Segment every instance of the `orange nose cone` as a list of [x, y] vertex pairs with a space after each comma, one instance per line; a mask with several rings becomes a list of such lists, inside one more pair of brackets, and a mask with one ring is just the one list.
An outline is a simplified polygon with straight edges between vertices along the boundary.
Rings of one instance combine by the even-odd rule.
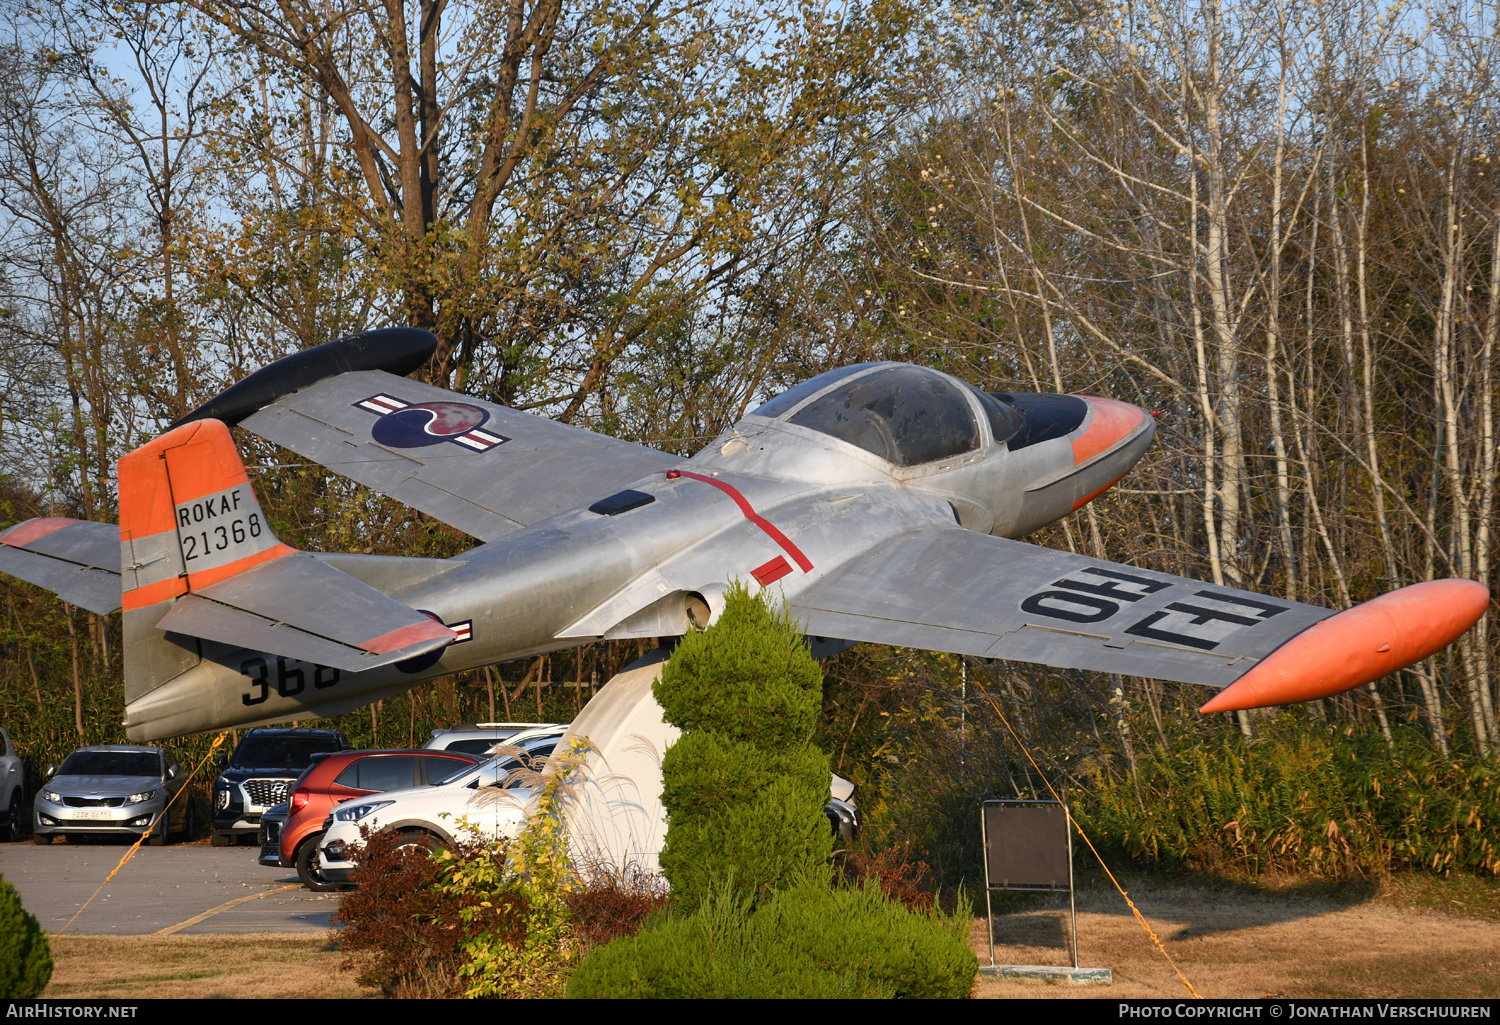
[[1107, 398], [1084, 396], [1076, 396], [1083, 399], [1091, 407], [1092, 417], [1085, 432], [1072, 442], [1076, 464], [1081, 464], [1099, 454], [1112, 448], [1133, 434], [1149, 416], [1145, 410], [1135, 405]]
[[1324, 697], [1357, 687], [1428, 657], [1465, 633], [1487, 611], [1490, 595], [1488, 588], [1472, 580], [1445, 579], [1408, 586], [1381, 596], [1319, 622], [1291, 639], [1199, 709], [1205, 713], [1281, 705]]

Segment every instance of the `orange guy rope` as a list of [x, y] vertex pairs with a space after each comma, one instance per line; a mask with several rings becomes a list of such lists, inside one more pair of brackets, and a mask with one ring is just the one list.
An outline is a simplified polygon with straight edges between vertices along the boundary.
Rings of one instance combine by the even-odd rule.
[[[65, 926], [53, 935], [60, 935], [65, 932], [134, 855], [145, 840], [149, 837], [151, 830], [147, 829], [135, 843], [130, 847], [117, 865], [84, 904], [78, 910]], [[172, 805], [183, 793], [188, 791], [190, 783], [222, 743], [226, 733], [222, 732], [215, 737], [208, 752], [190, 774], [162, 811], [160, 820], [164, 826], [169, 828], [168, 814]]]
[[[1124, 899], [1137, 920], [1188, 990], [1194, 999], [1203, 999], [1175, 963], [1154, 931], [1107, 866], [1104, 860], [1083, 830], [1073, 818], [1069, 810], [1068, 815], [1074, 827], [1096, 858], [1110, 880]], [[1066, 805], [1036, 762], [982, 682], [979, 674], [975, 673], [971, 677], [1010, 734], [1059, 804]]]

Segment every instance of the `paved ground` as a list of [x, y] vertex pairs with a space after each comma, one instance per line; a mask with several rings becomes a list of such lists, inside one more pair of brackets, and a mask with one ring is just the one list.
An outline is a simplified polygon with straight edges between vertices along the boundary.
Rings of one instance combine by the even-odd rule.
[[[214, 848], [204, 842], [156, 848], [144, 844], [66, 931], [71, 934], [119, 935], [320, 931], [329, 929], [338, 894], [313, 894], [298, 884], [295, 870], [263, 868], [256, 863], [257, 847]], [[130, 849], [127, 845], [98, 843], [41, 845], [0, 843], [0, 875], [17, 888], [24, 905], [53, 934], [63, 929]]]

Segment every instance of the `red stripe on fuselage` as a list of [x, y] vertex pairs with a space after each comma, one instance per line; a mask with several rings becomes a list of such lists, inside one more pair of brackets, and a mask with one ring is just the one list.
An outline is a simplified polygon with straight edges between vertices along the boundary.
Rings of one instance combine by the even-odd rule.
[[679, 470], [678, 475], [711, 485], [731, 498], [737, 505], [746, 518], [757, 526], [777, 543], [797, 564], [805, 572], [811, 572], [813, 565], [797, 546], [776, 527], [758, 514], [740, 492], [730, 485], [718, 479], [691, 471]]

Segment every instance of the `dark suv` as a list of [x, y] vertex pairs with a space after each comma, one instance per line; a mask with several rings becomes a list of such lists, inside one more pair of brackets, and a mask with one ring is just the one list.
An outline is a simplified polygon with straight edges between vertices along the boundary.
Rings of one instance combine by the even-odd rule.
[[214, 785], [212, 845], [226, 847], [247, 837], [252, 843], [258, 832], [261, 815], [269, 808], [286, 801], [292, 784], [312, 762], [314, 753], [349, 750], [351, 746], [338, 732], [326, 730], [261, 728], [246, 731], [230, 759], [220, 755], [221, 773]]

